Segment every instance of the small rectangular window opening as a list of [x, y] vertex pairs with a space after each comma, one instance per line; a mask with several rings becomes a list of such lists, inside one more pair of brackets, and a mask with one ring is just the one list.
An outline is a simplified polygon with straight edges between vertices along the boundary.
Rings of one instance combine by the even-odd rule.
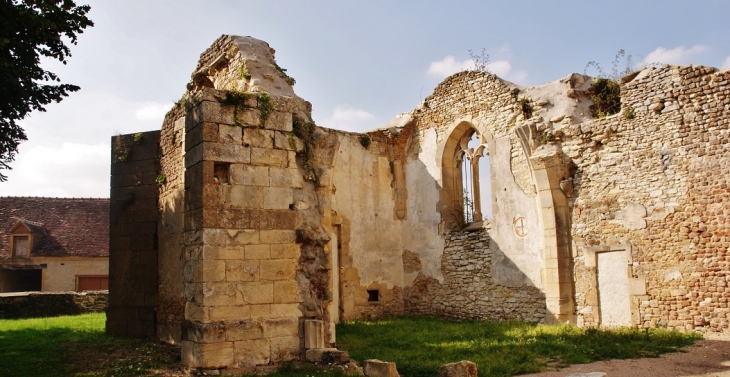
[[371, 302], [378, 302], [379, 300], [379, 290], [367, 290], [368, 296], [368, 301]]
[[214, 180], [216, 184], [229, 184], [229, 169], [230, 163], [214, 163]]

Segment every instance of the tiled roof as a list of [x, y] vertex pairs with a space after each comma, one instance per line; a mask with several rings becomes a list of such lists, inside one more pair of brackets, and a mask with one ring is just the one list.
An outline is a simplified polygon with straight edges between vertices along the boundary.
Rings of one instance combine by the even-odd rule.
[[9, 230], [21, 220], [32, 228], [41, 228], [45, 233], [35, 246], [31, 252], [31, 256], [63, 256], [108, 257], [109, 243], [109, 199], [81, 198], [12, 197], [0, 197], [0, 259], [9, 258], [10, 254]]

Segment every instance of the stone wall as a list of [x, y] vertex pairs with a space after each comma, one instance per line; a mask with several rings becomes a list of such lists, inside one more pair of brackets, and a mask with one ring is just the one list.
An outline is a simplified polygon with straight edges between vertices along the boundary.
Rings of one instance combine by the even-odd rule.
[[20, 293], [4, 294], [0, 295], [0, 318], [5, 319], [31, 318], [42, 317], [51, 317], [63, 315], [71, 315], [95, 312], [102, 312], [106, 310], [108, 302], [108, 291], [94, 291], [92, 292], [64, 292], [42, 293], [28, 292]]
[[160, 172], [158, 153], [160, 138], [160, 131], [152, 131], [142, 133], [116, 136], [112, 138], [111, 190], [109, 266], [109, 308], [107, 312], [107, 333], [116, 335], [151, 336], [155, 335], [155, 309], [157, 305], [157, 261], [158, 187], [156, 180]]
[[643, 327], [662, 327], [702, 331], [727, 331], [729, 314], [727, 280], [729, 240], [727, 232], [730, 209], [730, 192], [726, 178], [729, 172], [730, 150], [727, 112], [730, 107], [730, 73], [699, 66], [667, 66], [643, 71], [622, 86], [622, 113], [603, 119], [569, 126], [563, 147], [579, 168], [574, 179], [576, 190], [572, 210], [573, 216], [572, 235], [577, 247], [575, 262], [576, 301], [579, 324], [590, 326], [600, 323], [600, 309], [597, 295], [595, 263], [590, 260], [600, 248], [625, 244], [631, 245], [631, 259], [627, 264], [630, 276], [639, 286], [631, 294], [632, 324]]
[[297, 231], [304, 223], [297, 209], [295, 197], [303, 188], [305, 182], [296, 161], [297, 145], [301, 145], [291, 133], [293, 125], [292, 113], [308, 110], [305, 102], [288, 97], [270, 96], [273, 110], [267, 118], [262, 118], [263, 100], [255, 93], [248, 93], [236, 103], [226, 103], [226, 92], [205, 88], [187, 104], [185, 154], [185, 245], [183, 277], [186, 303], [182, 339], [183, 362], [188, 366], [204, 369], [229, 368], [247, 368], [298, 359], [302, 348], [300, 321], [303, 317], [303, 289], [309, 284], [297, 276], [302, 244], [308, 244]]
[[492, 252], [489, 247], [489, 233], [485, 230], [465, 232], [454, 232], [447, 235], [446, 245], [441, 261], [444, 278], [442, 283], [435, 279], [430, 279], [421, 274], [417, 277], [412, 286], [406, 288], [404, 297], [406, 312], [414, 314], [442, 317], [460, 320], [464, 319], [475, 320], [497, 320], [518, 319], [530, 322], [543, 322], [545, 317], [545, 295], [538, 289], [532, 286], [508, 287], [496, 284], [492, 272]]
[[184, 179], [185, 105], [188, 98], [184, 96], [167, 114], [162, 126], [160, 140], [160, 173], [158, 183], [160, 189], [158, 206], [160, 213], [158, 228], [158, 303], [156, 311], [156, 336], [160, 339], [173, 343], [180, 342], [182, 338], [182, 327], [185, 311], [185, 301], [183, 279], [183, 270], [185, 265], [184, 250], [184, 202], [185, 198]]

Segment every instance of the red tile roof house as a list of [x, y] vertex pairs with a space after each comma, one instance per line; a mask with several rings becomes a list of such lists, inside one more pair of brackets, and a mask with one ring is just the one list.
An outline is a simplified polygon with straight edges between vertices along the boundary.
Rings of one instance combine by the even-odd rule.
[[109, 199], [24, 197], [0, 197], [0, 293], [31, 291], [53, 292], [66, 291], [108, 290], [109, 231]]

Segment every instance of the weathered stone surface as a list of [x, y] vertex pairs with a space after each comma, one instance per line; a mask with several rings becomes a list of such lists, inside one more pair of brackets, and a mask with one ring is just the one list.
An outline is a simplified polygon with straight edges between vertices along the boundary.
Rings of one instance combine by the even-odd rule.
[[438, 377], [478, 377], [477, 369], [477, 365], [470, 361], [465, 361], [464, 360], [455, 363], [445, 364], [438, 368]]
[[380, 360], [374, 359], [363, 360], [363, 371], [365, 376], [372, 377], [400, 377], [396, 367], [396, 364], [392, 362], [385, 362]]

